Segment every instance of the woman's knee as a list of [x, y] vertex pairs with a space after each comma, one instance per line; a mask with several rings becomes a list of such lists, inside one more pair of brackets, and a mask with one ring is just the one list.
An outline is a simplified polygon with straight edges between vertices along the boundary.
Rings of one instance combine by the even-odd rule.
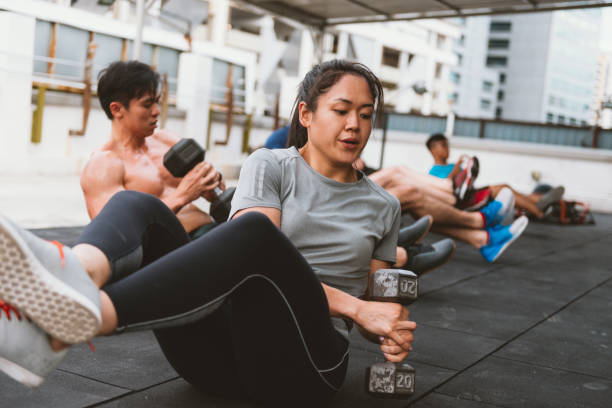
[[240, 224], [241, 231], [247, 232], [252, 231], [258, 234], [278, 233], [278, 229], [270, 219], [264, 214], [256, 211], [252, 211], [244, 214], [239, 217], [232, 220], [233, 224], [234, 223]]

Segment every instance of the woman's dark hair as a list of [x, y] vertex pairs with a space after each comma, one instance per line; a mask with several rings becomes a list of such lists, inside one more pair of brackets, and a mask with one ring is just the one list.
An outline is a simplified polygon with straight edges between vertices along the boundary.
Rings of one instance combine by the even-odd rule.
[[98, 77], [98, 86], [97, 91], [101, 105], [109, 119], [114, 119], [110, 110], [110, 104], [113, 102], [120, 102], [124, 107], [129, 108], [129, 102], [134, 98], [139, 98], [146, 94], [156, 95], [159, 82], [159, 74], [152, 70], [149, 65], [136, 61], [123, 62], [123, 61], [112, 62], [108, 67], [101, 71]]
[[325, 93], [345, 75], [349, 74], [359, 76], [365, 79], [368, 85], [376, 106], [373, 121], [381, 114], [384, 102], [382, 85], [380, 81], [365, 65], [355, 62], [343, 60], [333, 60], [316, 65], [312, 70], [308, 72], [299, 86], [298, 93], [293, 108], [287, 147], [295, 146], [297, 148], [302, 147], [308, 141], [307, 129], [302, 126], [299, 120], [299, 104], [305, 101], [307, 109], [312, 112], [316, 111], [319, 96]]

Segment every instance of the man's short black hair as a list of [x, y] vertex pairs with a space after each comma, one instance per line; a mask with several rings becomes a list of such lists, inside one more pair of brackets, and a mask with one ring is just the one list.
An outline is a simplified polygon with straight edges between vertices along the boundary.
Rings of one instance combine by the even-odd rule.
[[448, 140], [446, 136], [444, 134], [440, 133], [435, 133], [430, 136], [426, 142], [426, 145], [429, 150], [431, 150], [432, 145], [437, 142], [442, 141], [446, 141]]
[[98, 86], [97, 91], [101, 105], [109, 119], [113, 119], [110, 107], [111, 102], [120, 102], [124, 107], [129, 108], [129, 102], [134, 98], [139, 98], [146, 94], [156, 95], [159, 82], [159, 74], [152, 70], [149, 65], [136, 61], [119, 61], [111, 63], [108, 67], [101, 71], [98, 77]]

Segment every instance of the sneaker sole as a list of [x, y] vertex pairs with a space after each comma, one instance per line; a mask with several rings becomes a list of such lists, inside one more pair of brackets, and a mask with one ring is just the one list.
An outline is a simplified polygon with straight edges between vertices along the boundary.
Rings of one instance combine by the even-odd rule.
[[0, 297], [23, 312], [42, 329], [51, 336], [63, 342], [72, 344], [86, 341], [94, 337], [97, 333], [101, 323], [100, 313], [91, 301], [55, 276], [44, 268], [15, 229], [4, 218], [0, 217], [0, 263]]
[[472, 161], [471, 158], [468, 164], [468, 169], [466, 179], [462, 185], [460, 190], [459, 197], [460, 200], [463, 200], [467, 191], [470, 186], [472, 182]]
[[[527, 226], [529, 222], [525, 222], [523, 226], [519, 229], [507, 243], [505, 243], [497, 254], [490, 262], [490, 263], [495, 262], [512, 243], [519, 237], [520, 237]], [[519, 219], [521, 218], [520, 216]]]
[[453, 245], [453, 248], [448, 257], [445, 261], [438, 265], [432, 267], [421, 272], [422, 273], [417, 274], [418, 277], [425, 275], [425, 274], [434, 270], [441, 267], [450, 261], [452, 258], [456, 249], [456, 245], [457, 244]]
[[433, 223], [433, 218], [431, 215], [427, 215], [429, 219], [429, 222], [428, 226], [419, 237], [417, 237], [413, 243], [414, 244], [419, 243], [430, 231], [432, 227]]
[[35, 374], [13, 362], [6, 359], [0, 357], [0, 371], [2, 371], [14, 380], [19, 382], [29, 387], [38, 387], [44, 380], [44, 378], [40, 376]]
[[542, 198], [536, 203], [536, 207], [541, 211], [543, 211], [550, 205], [556, 202], [560, 201], [565, 191], [564, 187], [560, 186], [554, 188], [542, 196]]

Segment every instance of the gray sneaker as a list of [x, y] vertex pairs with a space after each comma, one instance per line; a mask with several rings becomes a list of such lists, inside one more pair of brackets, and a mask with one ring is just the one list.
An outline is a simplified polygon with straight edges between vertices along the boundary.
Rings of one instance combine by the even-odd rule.
[[542, 195], [540, 199], [536, 204], [536, 205], [540, 211], [544, 211], [547, 208], [554, 203], [559, 202], [563, 196], [565, 190], [563, 186], [558, 186], [548, 191]]
[[401, 246], [405, 248], [410, 245], [417, 243], [428, 233], [433, 223], [433, 219], [431, 215], [425, 215], [414, 222], [410, 225], [404, 227], [400, 229], [398, 239], [398, 246]]
[[48, 335], [16, 309], [0, 300], [0, 370], [15, 380], [29, 387], [39, 386], [43, 381], [45, 376], [51, 372], [61, 361], [68, 349], [57, 352], [53, 351], [50, 346]]
[[420, 276], [441, 266], [450, 260], [455, 250], [456, 246], [453, 240], [449, 238], [446, 238], [430, 245], [422, 244], [415, 244], [406, 248], [408, 260], [402, 268], [413, 272]]
[[0, 214], [0, 298], [11, 304], [35, 322], [40, 328], [53, 337], [66, 343], [80, 343], [93, 338], [97, 333], [101, 324], [101, 314], [99, 290], [87, 274], [78, 259], [70, 249], [59, 244], [46, 241], [19, 227]]

